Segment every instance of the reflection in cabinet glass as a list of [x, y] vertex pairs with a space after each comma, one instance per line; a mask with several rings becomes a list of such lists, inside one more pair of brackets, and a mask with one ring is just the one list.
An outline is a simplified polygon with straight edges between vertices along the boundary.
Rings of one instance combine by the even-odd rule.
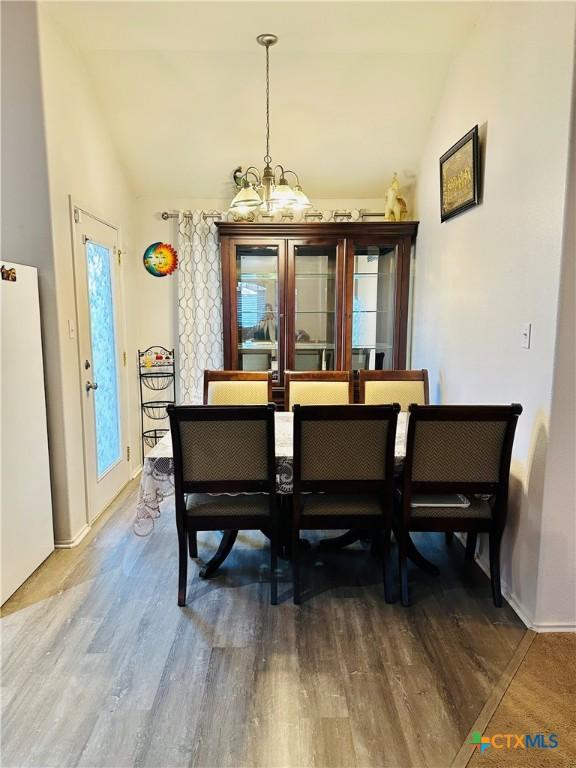
[[224, 332], [224, 367], [229, 369], [274, 371], [274, 401], [283, 403], [284, 370], [320, 371], [324, 370], [401, 369], [406, 367], [411, 254], [417, 230], [417, 222], [232, 223], [218, 222], [221, 255]]
[[356, 245], [354, 256], [352, 330], [352, 370], [367, 369], [390, 369], [394, 367], [393, 359], [396, 281], [396, 248], [389, 246], [367, 245]]
[[278, 370], [278, 247], [238, 246], [236, 250], [236, 303], [237, 343], [238, 355], [237, 368], [241, 370], [256, 371]]
[[336, 246], [294, 245], [295, 301], [294, 369], [302, 371], [334, 370], [336, 327]]

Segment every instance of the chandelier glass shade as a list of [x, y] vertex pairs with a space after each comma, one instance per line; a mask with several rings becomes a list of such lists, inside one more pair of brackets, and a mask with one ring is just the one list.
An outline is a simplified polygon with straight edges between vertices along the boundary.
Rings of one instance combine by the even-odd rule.
[[[272, 159], [270, 153], [270, 100], [269, 51], [270, 46], [276, 44], [278, 40], [277, 36], [272, 34], [262, 34], [257, 37], [257, 42], [266, 48], [266, 153], [264, 157], [265, 168], [261, 171], [251, 165], [244, 173], [240, 168], [240, 175], [234, 174], [235, 181], [240, 188], [230, 204], [230, 211], [241, 215], [258, 210], [269, 213], [273, 213], [277, 211], [297, 211], [311, 208], [312, 204], [302, 189], [298, 176], [294, 171], [286, 169], [280, 165], [272, 166]], [[287, 173], [295, 177], [295, 183], [292, 187], [286, 178]]]

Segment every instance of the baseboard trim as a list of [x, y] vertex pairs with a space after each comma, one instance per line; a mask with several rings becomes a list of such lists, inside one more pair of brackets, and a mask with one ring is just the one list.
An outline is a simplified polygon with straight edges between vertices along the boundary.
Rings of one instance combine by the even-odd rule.
[[549, 623], [546, 622], [542, 623], [534, 623], [533, 628], [537, 633], [576, 633], [576, 624], [572, 623]]
[[55, 540], [55, 549], [70, 549], [76, 547], [86, 536], [91, 530], [91, 525], [85, 524], [84, 526], [74, 538], [66, 540]]
[[[552, 622], [535, 622], [528, 614], [520, 602], [506, 583], [502, 582], [501, 586], [503, 596], [527, 628], [537, 633], [548, 633], [557, 632], [572, 633], [576, 632], [576, 624], [569, 622], [562, 622], [558, 623]], [[483, 560], [476, 555], [475, 560], [478, 565], [485, 574], [490, 578], [489, 567]]]
[[132, 481], [133, 480], [140, 474], [141, 474], [143, 468], [142, 465], [139, 465], [133, 472], [131, 476]]
[[[501, 587], [502, 595], [520, 619], [529, 630], [537, 631], [533, 624], [532, 618], [528, 616], [527, 612], [510, 589], [506, 583], [502, 580]], [[476, 553], [475, 558], [476, 563], [490, 580], [489, 566]]]

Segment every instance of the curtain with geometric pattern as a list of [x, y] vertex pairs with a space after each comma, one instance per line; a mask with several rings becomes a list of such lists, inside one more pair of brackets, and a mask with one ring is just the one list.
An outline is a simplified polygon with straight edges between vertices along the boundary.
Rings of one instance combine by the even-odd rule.
[[179, 234], [178, 307], [179, 402], [189, 404], [201, 404], [203, 400], [203, 381], [204, 369], [222, 369], [223, 360], [221, 277], [220, 257], [217, 230], [213, 217], [204, 219], [203, 212], [196, 210], [179, 216], [178, 224]]

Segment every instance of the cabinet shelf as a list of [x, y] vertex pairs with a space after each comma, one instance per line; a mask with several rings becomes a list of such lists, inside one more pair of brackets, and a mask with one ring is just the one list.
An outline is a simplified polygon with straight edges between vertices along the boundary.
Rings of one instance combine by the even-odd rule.
[[[249, 353], [268, 352], [274, 359], [278, 377], [274, 390], [275, 403], [280, 404], [283, 399], [284, 370], [289, 367], [306, 369], [305, 352], [309, 350], [309, 364], [313, 370], [338, 368], [347, 360], [350, 372], [363, 368], [405, 368], [408, 327], [410, 272], [413, 246], [418, 228], [417, 222], [366, 222], [267, 222], [263, 223], [217, 222], [219, 236], [223, 282], [224, 368], [230, 370], [261, 364], [255, 357], [249, 360]], [[274, 306], [276, 343], [251, 342], [248, 318], [262, 317], [266, 303]], [[240, 294], [243, 301], [240, 314], [238, 310]], [[235, 288], [241, 282], [255, 284]], [[298, 335], [311, 340], [297, 342]]]
[[239, 273], [238, 275], [237, 284], [248, 281], [267, 280], [271, 280], [275, 281], [279, 278], [276, 273]]
[[334, 314], [336, 310], [296, 310], [295, 314], [298, 315], [303, 315], [312, 314], [316, 315], [321, 314]]
[[333, 273], [296, 273], [295, 277], [297, 280], [304, 279], [317, 278], [315, 279], [321, 278], [329, 280], [335, 280], [337, 276]]

